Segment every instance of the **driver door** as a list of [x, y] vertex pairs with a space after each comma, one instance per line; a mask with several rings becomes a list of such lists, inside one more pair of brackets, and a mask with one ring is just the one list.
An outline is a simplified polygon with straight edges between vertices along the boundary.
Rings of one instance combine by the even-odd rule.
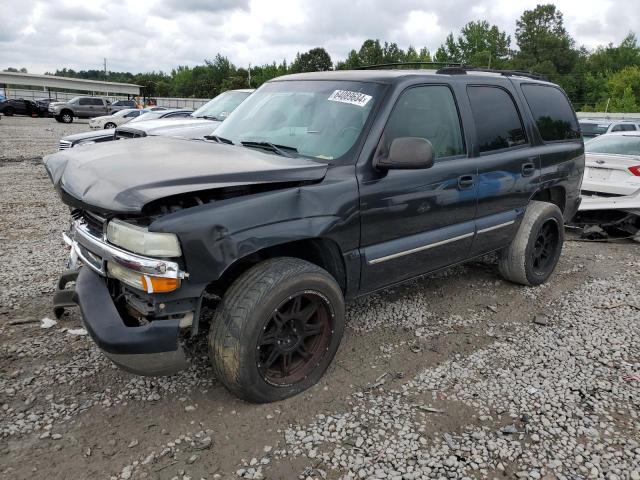
[[403, 137], [418, 137], [428, 139], [434, 147], [435, 163], [431, 168], [416, 170], [398, 170], [376, 171], [373, 166], [359, 173], [361, 212], [361, 242], [362, 262], [361, 291], [366, 292], [453, 264], [466, 258], [472, 247], [477, 197], [477, 171], [476, 160], [468, 158], [459, 113], [452, 90], [447, 85], [426, 85], [408, 88], [400, 96], [387, 122], [378, 149], [388, 149], [393, 139]]

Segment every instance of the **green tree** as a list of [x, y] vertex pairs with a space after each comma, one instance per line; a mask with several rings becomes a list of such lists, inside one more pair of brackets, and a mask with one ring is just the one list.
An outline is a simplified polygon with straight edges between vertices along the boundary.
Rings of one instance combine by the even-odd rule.
[[362, 66], [370, 65], [374, 65], [384, 63], [383, 57], [384, 53], [379, 41], [380, 40], [376, 40], [368, 39], [362, 45], [358, 53], [359, 60]]
[[610, 73], [619, 71], [629, 66], [640, 65], [640, 47], [638, 46], [637, 39], [634, 33], [629, 33], [619, 45], [615, 46], [611, 43], [605, 47], [599, 47], [589, 56], [588, 63], [588, 68], [591, 73], [595, 75], [606, 75]]
[[314, 48], [303, 54], [298, 53], [291, 65], [290, 71], [294, 73], [307, 72], [324, 71], [331, 70], [333, 65], [331, 58], [327, 51], [323, 48], [320, 47]]

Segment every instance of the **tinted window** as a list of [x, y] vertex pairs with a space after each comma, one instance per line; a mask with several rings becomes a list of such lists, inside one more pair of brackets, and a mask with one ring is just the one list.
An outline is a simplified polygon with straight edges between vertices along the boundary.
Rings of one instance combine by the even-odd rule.
[[91, 100], [91, 104], [94, 105], [99, 106], [103, 106], [104, 104], [102, 100], [101, 99], [97, 99], [93, 98], [95, 99], [89, 99]]
[[526, 138], [521, 120], [512, 98], [505, 90], [495, 87], [473, 86], [468, 88], [468, 92], [475, 122], [480, 153], [518, 146], [526, 143]]
[[393, 140], [402, 137], [418, 137], [428, 139], [432, 144], [437, 157], [443, 157], [464, 154], [465, 152], [459, 117], [453, 95], [448, 87], [435, 85], [412, 88], [403, 93], [396, 105], [385, 128], [382, 147], [387, 153]]
[[91, 105], [91, 99], [85, 98], [80, 98], [79, 101], [79, 105]]
[[579, 127], [571, 107], [564, 93], [557, 88], [550, 86], [542, 85], [524, 84], [522, 89], [537, 125], [539, 131], [541, 136], [544, 141], [551, 141], [575, 139], [580, 137]]

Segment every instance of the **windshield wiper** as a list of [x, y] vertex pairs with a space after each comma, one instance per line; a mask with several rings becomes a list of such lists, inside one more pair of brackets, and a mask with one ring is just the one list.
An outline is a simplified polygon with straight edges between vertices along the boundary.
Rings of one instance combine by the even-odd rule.
[[298, 152], [296, 148], [294, 147], [283, 145], [276, 145], [270, 142], [262, 141], [241, 141], [240, 144], [246, 147], [253, 148], [259, 148], [267, 150], [277, 154], [283, 156], [291, 158], [295, 158]]
[[194, 118], [203, 118], [209, 120], [217, 121], [221, 121], [222, 120], [218, 117], [216, 116], [202, 115]]
[[222, 143], [232, 145], [234, 145], [232, 141], [223, 137], [213, 134], [209, 134], [211, 135], [205, 135], [204, 138], [208, 140], [213, 140], [217, 142], [218, 143]]

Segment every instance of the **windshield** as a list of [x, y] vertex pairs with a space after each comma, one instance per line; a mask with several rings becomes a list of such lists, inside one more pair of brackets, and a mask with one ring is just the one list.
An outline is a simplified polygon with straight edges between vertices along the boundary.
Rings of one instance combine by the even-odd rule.
[[640, 156], [640, 136], [624, 135], [608, 135], [595, 138], [585, 143], [585, 151], [588, 153], [599, 153], [625, 155], [631, 155]]
[[606, 133], [608, 128], [610, 124], [608, 123], [580, 123], [580, 127], [583, 137], [594, 137]]
[[193, 112], [191, 115], [197, 118], [205, 118], [222, 121], [253, 92], [233, 91], [227, 91], [217, 96]]
[[268, 143], [280, 147], [297, 150], [297, 154], [328, 160], [335, 159], [345, 154], [356, 142], [370, 113], [379, 99], [382, 86], [378, 84], [346, 81], [277, 81], [265, 84], [240, 106], [215, 132], [215, 136], [239, 144], [246, 142]]

